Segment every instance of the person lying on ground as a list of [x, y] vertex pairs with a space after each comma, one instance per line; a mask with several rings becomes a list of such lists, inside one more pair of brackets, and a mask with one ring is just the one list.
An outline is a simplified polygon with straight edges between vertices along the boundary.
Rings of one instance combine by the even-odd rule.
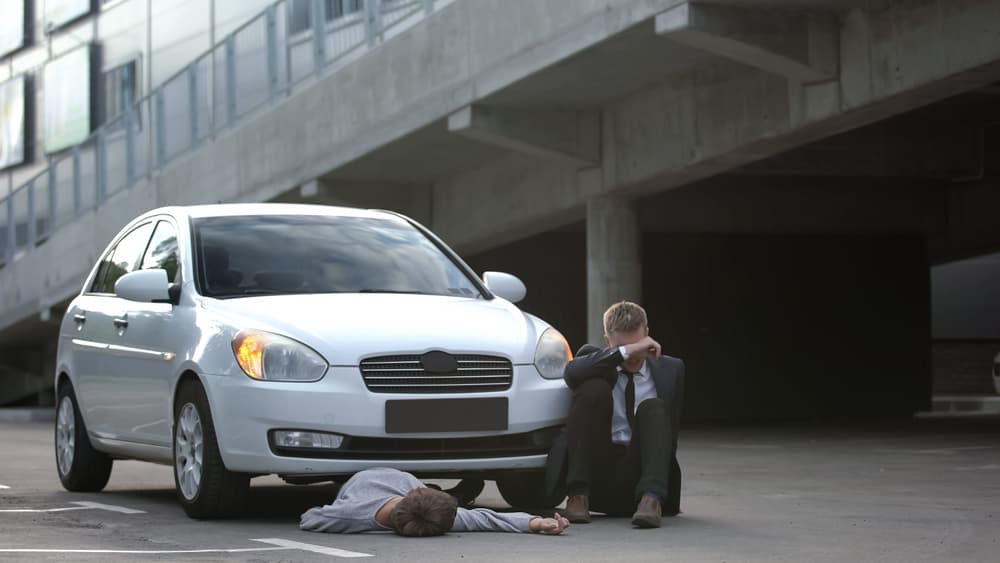
[[449, 531], [460, 532], [484, 531], [507, 532], [531, 532], [552, 535], [559, 535], [569, 526], [569, 522], [557, 513], [551, 519], [521, 512], [501, 513], [485, 508], [466, 509], [458, 506], [455, 498], [445, 492], [426, 486], [412, 474], [389, 468], [375, 468], [358, 472], [344, 484], [332, 504], [311, 508], [301, 516], [300, 529], [308, 531], [338, 533], [357, 533], [373, 531], [392, 531], [402, 536], [419, 537], [441, 535]]

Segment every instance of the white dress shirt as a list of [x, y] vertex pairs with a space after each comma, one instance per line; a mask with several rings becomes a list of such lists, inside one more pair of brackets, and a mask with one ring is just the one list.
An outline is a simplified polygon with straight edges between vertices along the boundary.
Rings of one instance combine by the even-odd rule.
[[[620, 366], [618, 379], [612, 391], [613, 403], [612, 432], [611, 441], [616, 444], [627, 445], [631, 442], [632, 432], [626, 413], [625, 400], [625, 390], [628, 378]], [[644, 361], [638, 373], [634, 376], [635, 392], [635, 405], [636, 411], [643, 400], [658, 397], [654, 382], [651, 376], [648, 363]], [[618, 348], [624, 357], [626, 357], [624, 346]]]

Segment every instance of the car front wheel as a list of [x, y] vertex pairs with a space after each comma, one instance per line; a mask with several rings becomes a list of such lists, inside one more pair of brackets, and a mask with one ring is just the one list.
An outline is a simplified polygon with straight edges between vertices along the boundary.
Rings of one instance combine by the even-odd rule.
[[215, 518], [234, 515], [238, 513], [244, 502], [249, 486], [249, 475], [230, 471], [225, 468], [218, 446], [211, 414], [204, 389], [198, 383], [187, 383], [179, 390], [175, 407], [173, 442], [175, 484], [179, 501], [189, 517], [200, 519]]
[[59, 385], [55, 431], [55, 451], [57, 471], [61, 482], [66, 490], [76, 492], [94, 492], [101, 491], [107, 483], [111, 473], [113, 462], [109, 456], [96, 450], [92, 446], [71, 384], [67, 382]]

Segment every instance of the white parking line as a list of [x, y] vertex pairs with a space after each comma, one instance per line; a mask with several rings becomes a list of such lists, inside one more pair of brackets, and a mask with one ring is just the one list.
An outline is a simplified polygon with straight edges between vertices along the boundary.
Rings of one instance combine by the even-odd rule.
[[147, 554], [151, 555], [168, 554], [224, 553], [235, 553], [289, 550], [294, 548], [278, 547], [259, 547], [255, 548], [217, 549], [177, 550], [124, 550], [102, 549], [74, 549], [42, 548], [26, 548], [22, 549], [10, 548], [0, 548], [0, 553], [64, 553], [87, 554], [121, 554], [140, 555]]
[[316, 545], [278, 538], [260, 538], [250, 540], [264, 543], [321, 554], [345, 558], [353, 558], [372, 557], [372, 554], [348, 551], [335, 548]]
[[126, 514], [145, 514], [146, 512], [142, 510], [128, 508], [115, 505], [111, 505], [88, 501], [73, 501], [72, 504], [75, 504], [85, 508], [91, 508], [98, 509]]
[[80, 549], [58, 548], [0, 548], [0, 553], [26, 553], [77, 554], [116, 554], [139, 555], [188, 554], [221, 553], [241, 553], [297, 550], [343, 558], [351, 558], [372, 557], [372, 554], [348, 551], [335, 548], [305, 543], [279, 538], [262, 538], [249, 540], [264, 543], [271, 544], [275, 547], [195, 549], [181, 550], [137, 550], [115, 549]]
[[145, 511], [118, 506], [86, 501], [75, 501], [71, 503], [78, 506], [41, 509], [24, 508], [14, 509], [0, 509], [0, 513], [40, 513], [61, 512], [79, 510], [95, 509], [122, 513], [127, 514], [144, 514]]
[[0, 490], [9, 489], [10, 489], [10, 487], [5, 485], [0, 484]]

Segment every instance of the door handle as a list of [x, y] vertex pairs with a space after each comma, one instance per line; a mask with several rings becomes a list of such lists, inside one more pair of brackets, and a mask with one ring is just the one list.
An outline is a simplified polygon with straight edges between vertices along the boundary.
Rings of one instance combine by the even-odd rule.
[[82, 323], [86, 322], [86, 315], [84, 314], [76, 313], [78, 314], [74, 314], [73, 318], [75, 322]]
[[127, 318], [122, 317], [124, 318], [114, 318], [113, 320], [113, 324], [118, 328], [125, 328], [129, 325]]

